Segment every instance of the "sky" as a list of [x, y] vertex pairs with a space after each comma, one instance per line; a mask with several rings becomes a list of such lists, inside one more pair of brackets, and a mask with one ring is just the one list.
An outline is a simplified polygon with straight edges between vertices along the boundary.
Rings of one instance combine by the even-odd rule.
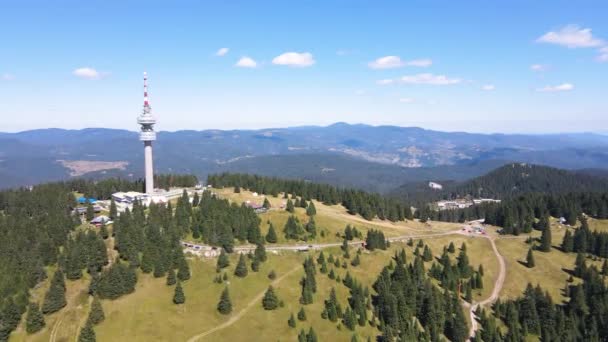
[[306, 125], [325, 125], [337, 122], [415, 126], [446, 131], [525, 133], [582, 132], [608, 133], [608, 1], [452, 1], [107, 1], [54, 1], [0, 0], [0, 132], [53, 127], [65, 128], [104, 127], [137, 130], [136, 119], [142, 108], [142, 72], [148, 72], [150, 99], [158, 130], [246, 129]]

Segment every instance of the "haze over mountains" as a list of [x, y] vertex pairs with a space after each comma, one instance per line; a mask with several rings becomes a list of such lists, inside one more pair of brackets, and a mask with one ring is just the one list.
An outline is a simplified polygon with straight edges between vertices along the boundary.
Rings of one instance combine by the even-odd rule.
[[[375, 191], [388, 192], [398, 184], [431, 180], [464, 180], [481, 175], [510, 161], [539, 164], [568, 169], [608, 169], [608, 136], [596, 134], [555, 134], [545, 135], [477, 134], [458, 132], [441, 132], [412, 127], [354, 125], [338, 123], [326, 127], [310, 126], [253, 130], [219, 130], [160, 132], [154, 147], [156, 173], [192, 173], [204, 178], [207, 174], [224, 171], [244, 172], [300, 178]], [[17, 133], [0, 133], [0, 187], [25, 185], [77, 176], [93, 177], [116, 176], [139, 178], [143, 171], [143, 150], [136, 132], [116, 129], [91, 128], [79, 130], [47, 129], [26, 131]]]

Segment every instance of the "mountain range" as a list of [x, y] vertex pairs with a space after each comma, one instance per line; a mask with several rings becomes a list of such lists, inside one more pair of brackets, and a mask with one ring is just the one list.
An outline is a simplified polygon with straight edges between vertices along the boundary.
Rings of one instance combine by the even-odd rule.
[[[173, 132], [159, 132], [154, 147], [155, 170], [159, 173], [192, 173], [203, 179], [207, 174], [226, 171], [257, 173], [266, 175], [299, 178], [374, 191], [387, 192], [402, 184], [436, 179], [461, 181], [481, 175], [511, 161], [539, 164], [568, 169], [608, 169], [608, 136], [589, 133], [532, 135], [510, 134], [479, 134], [459, 132], [442, 132], [413, 127], [355, 125], [337, 123], [326, 127], [312, 126], [250, 130], [185, 130]], [[115, 129], [90, 128], [78, 130], [50, 129], [33, 130], [14, 133], [0, 133], [0, 187], [18, 186], [79, 176], [92, 177], [118, 176], [132, 178], [140, 178], [143, 170], [143, 149], [137, 132]]]

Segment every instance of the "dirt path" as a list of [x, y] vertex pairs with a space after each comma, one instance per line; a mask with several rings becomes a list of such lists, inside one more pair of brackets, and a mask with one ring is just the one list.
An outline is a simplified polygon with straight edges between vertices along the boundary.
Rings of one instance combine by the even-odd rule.
[[503, 287], [506, 276], [506, 266], [504, 258], [499, 252], [494, 241], [496, 239], [489, 237], [488, 239], [492, 247], [493, 251], [496, 256], [499, 263], [499, 273], [494, 285], [491, 295], [487, 298], [479, 302], [475, 302], [469, 306], [469, 313], [471, 321], [471, 326], [469, 331], [469, 335], [472, 339], [478, 329], [478, 323], [476, 319], [475, 312], [479, 306], [483, 306], [492, 303], [497, 300], [500, 293]]
[[[187, 342], [194, 342], [215, 332], [221, 330], [230, 326], [235, 323], [239, 320], [255, 305], [259, 305], [267, 289], [265, 289], [257, 295], [242, 309], [235, 315], [234, 315], [227, 321], [207, 331], [194, 336], [188, 339]], [[270, 285], [275, 286], [288, 276], [294, 273], [302, 267], [299, 264], [298, 266], [289, 271], [273, 281]]]

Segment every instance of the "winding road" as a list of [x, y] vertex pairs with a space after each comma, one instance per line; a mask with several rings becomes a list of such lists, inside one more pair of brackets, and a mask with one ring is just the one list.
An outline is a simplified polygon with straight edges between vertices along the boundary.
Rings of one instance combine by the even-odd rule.
[[[229, 320], [213, 328], [202, 333], [196, 335], [188, 339], [187, 342], [194, 342], [217, 331], [228, 327], [235, 323], [239, 320], [255, 305], [260, 305], [262, 299], [267, 289], [265, 289], [259, 293], [242, 309], [235, 315], [231, 316]], [[301, 268], [301, 265], [297, 265], [297, 266], [273, 281], [270, 285], [275, 286], [279, 284], [282, 280], [295, 272]]]
[[[470, 338], [474, 336], [479, 327], [475, 314], [478, 307], [490, 304], [496, 301], [503, 287], [506, 276], [506, 264], [504, 258], [499, 252], [495, 243], [496, 238], [488, 235], [474, 235], [466, 230], [455, 230], [438, 233], [434, 233], [410, 235], [406, 235], [388, 238], [390, 242], [402, 242], [410, 239], [431, 238], [453, 235], [475, 236], [488, 239], [491, 245], [493, 251], [499, 263], [499, 272], [494, 284], [491, 295], [487, 298], [481, 301], [470, 304], [465, 302], [464, 306], [468, 308], [471, 322], [471, 326], [469, 332]], [[227, 321], [209, 330], [189, 338], [187, 342], [194, 342], [217, 331], [228, 327], [236, 322], [264, 297], [265, 290], [252, 299], [238, 314], [233, 316]], [[334, 243], [312, 244], [284, 245], [274, 245], [266, 246], [266, 251], [298, 251], [312, 249], [316, 250], [325, 248], [341, 246], [342, 243]], [[198, 247], [197, 251], [212, 250], [213, 246], [194, 244], [186, 241], [182, 241], [183, 244], [188, 244], [190, 249]], [[234, 248], [235, 252], [249, 252], [255, 249], [255, 245], [243, 245]], [[274, 286], [291, 274], [299, 269], [299, 264], [298, 267], [294, 268], [271, 283]], [[364, 241], [351, 241], [348, 245], [361, 245]]]
[[469, 309], [469, 314], [471, 322], [471, 326], [469, 331], [469, 335], [472, 339], [479, 328], [478, 323], [476, 319], [475, 312], [479, 306], [483, 306], [489, 304], [491, 304], [497, 300], [500, 293], [503, 287], [506, 276], [506, 264], [503, 256], [499, 252], [497, 248], [493, 237], [487, 237], [492, 247], [493, 251], [496, 256], [499, 263], [499, 273], [494, 285], [491, 295], [487, 298], [479, 302], [473, 302], [472, 305], [468, 305]]

